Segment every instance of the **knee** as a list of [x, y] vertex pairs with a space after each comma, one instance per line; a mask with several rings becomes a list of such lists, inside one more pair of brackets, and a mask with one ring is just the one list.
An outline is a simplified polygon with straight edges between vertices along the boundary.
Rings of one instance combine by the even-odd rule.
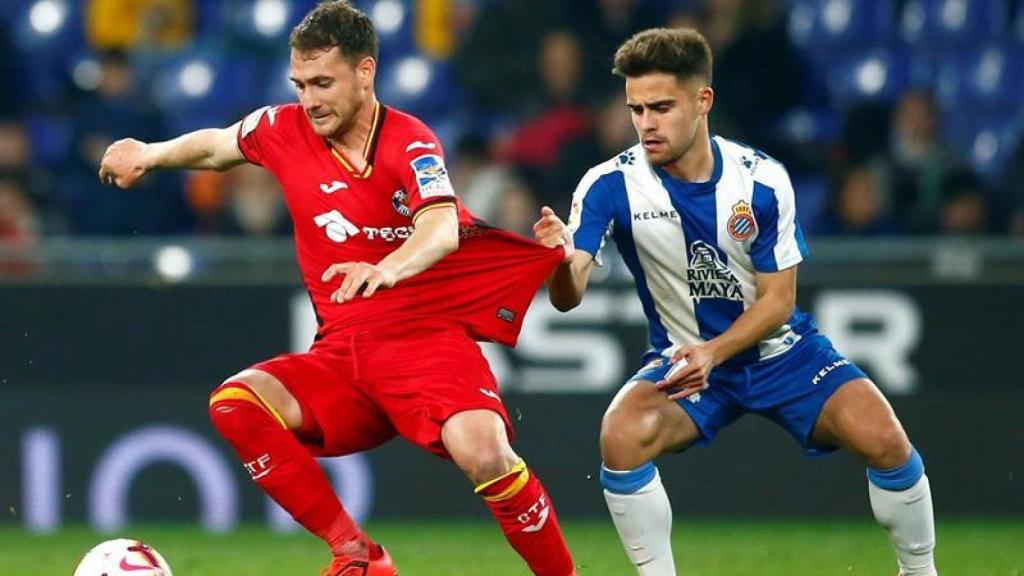
[[904, 465], [911, 456], [912, 447], [898, 420], [893, 419], [872, 433], [870, 442], [865, 455], [866, 462], [869, 467], [881, 469], [895, 468]]
[[638, 402], [628, 400], [614, 403], [606, 412], [602, 420], [600, 439], [601, 455], [606, 467], [615, 470], [630, 470], [650, 460], [659, 453], [658, 443], [660, 424], [660, 420], [657, 410], [645, 408]]
[[235, 379], [229, 379], [211, 392], [208, 401], [208, 412], [211, 423], [221, 436], [232, 443], [254, 433], [263, 424], [275, 427], [289, 428], [280, 413], [267, 403], [262, 395], [258, 393], [246, 382]]
[[519, 460], [508, 441], [504, 423], [495, 413], [483, 411], [473, 411], [459, 414], [453, 417], [445, 424], [442, 433], [446, 449], [455, 463], [475, 485], [490, 481], [509, 473]]
[[248, 405], [260, 405], [259, 399], [248, 387], [229, 380], [223, 383], [211, 392], [208, 399], [208, 413], [211, 423], [220, 435], [226, 439], [231, 440], [237, 436], [245, 433], [246, 426], [245, 417], [247, 411], [242, 408]]
[[511, 471], [519, 459], [510, 447], [493, 445], [482, 449], [471, 454], [464, 454], [455, 462], [474, 485], [478, 485], [502, 477]]
[[227, 379], [213, 391], [210, 398], [211, 418], [215, 417], [213, 407], [216, 399], [228, 399], [239, 397], [244, 401], [249, 401], [261, 407], [288, 430], [297, 430], [302, 426], [303, 420], [302, 409], [297, 400], [279, 380], [268, 373], [257, 370], [247, 369]]

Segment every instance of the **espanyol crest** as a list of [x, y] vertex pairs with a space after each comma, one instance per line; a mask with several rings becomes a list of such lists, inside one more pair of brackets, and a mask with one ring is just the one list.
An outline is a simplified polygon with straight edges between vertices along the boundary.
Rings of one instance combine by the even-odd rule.
[[757, 227], [751, 206], [740, 199], [732, 208], [733, 213], [727, 223], [727, 230], [730, 237], [737, 241], [742, 242], [753, 236], [757, 232]]

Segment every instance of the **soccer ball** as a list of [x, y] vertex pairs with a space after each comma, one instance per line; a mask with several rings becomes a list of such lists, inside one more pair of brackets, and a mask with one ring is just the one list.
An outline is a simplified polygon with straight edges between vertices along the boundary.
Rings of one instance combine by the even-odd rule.
[[126, 539], [115, 539], [100, 543], [85, 554], [72, 576], [173, 576], [170, 566], [158, 552], [150, 546], [138, 540]]

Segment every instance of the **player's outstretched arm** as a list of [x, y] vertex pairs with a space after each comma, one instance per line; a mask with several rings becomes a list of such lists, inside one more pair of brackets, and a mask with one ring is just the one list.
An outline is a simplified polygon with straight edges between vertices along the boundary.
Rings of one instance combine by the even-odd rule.
[[541, 244], [550, 247], [563, 246], [566, 255], [565, 260], [552, 272], [547, 281], [549, 298], [555, 308], [564, 313], [577, 306], [582, 300], [593, 268], [594, 257], [590, 254], [574, 248], [572, 236], [567, 227], [549, 206], [541, 208], [541, 217], [533, 226], [535, 238]]
[[99, 168], [99, 179], [106, 184], [129, 189], [152, 170], [172, 168], [223, 170], [239, 164], [245, 161], [236, 141], [239, 125], [235, 125], [228, 128], [220, 129], [203, 129], [188, 133], [168, 141], [156, 143], [147, 143], [129, 138], [116, 141], [107, 148]]

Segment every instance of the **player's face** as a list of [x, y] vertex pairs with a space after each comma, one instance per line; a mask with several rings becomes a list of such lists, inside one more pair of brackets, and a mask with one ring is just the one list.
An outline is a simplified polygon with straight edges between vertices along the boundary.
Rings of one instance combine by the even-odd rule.
[[295, 86], [298, 97], [316, 134], [325, 137], [338, 137], [351, 127], [358, 110], [372, 99], [372, 90], [376, 64], [373, 58], [367, 57], [355, 64], [343, 56], [337, 46], [326, 50], [317, 50], [302, 52], [292, 49], [290, 61], [290, 77]]
[[713, 90], [697, 79], [678, 80], [673, 74], [653, 73], [642, 76], [627, 78], [625, 83], [627, 106], [631, 113], [632, 121], [650, 163], [661, 166], [673, 163], [689, 151], [706, 124], [707, 115], [710, 110], [713, 98]]

